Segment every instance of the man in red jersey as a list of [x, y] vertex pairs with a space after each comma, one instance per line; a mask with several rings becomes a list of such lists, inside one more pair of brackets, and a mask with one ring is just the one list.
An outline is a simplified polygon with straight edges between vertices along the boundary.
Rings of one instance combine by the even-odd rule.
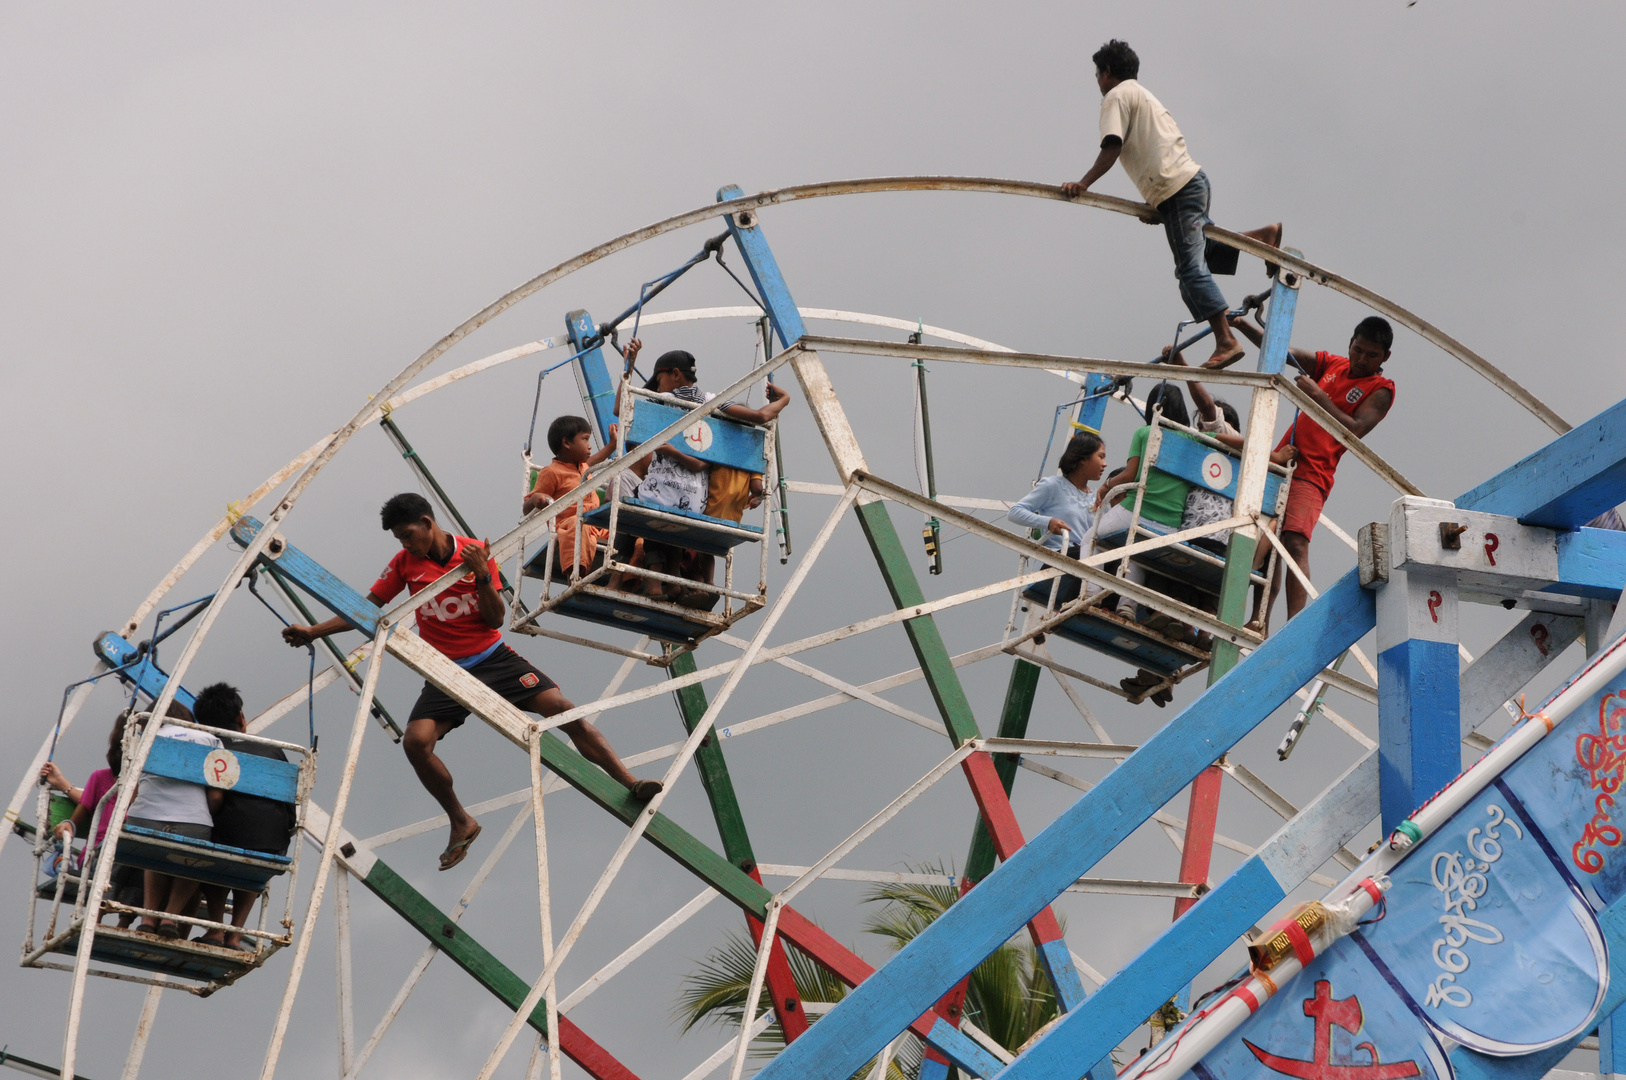
[[[416, 610], [417, 632], [427, 642], [515, 706], [548, 717], [574, 708], [554, 682], [503, 642], [501, 630], [506, 607], [495, 585], [499, 569], [489, 555], [489, 543], [454, 535], [438, 527], [428, 500], [414, 492], [392, 496], [381, 509], [382, 524], [402, 545], [368, 593], [368, 600], [381, 608], [404, 588], [415, 594], [457, 566], [466, 571], [456, 583]], [[438, 741], [465, 721], [469, 710], [427, 680], [406, 726], [402, 745], [423, 786], [442, 805], [450, 820], [450, 842], [440, 857], [440, 870], [447, 870], [461, 862], [482, 828], [457, 799], [450, 772], [434, 750]], [[627, 770], [605, 737], [586, 719], [578, 719], [562, 726], [579, 751], [644, 802], [663, 788], [659, 780], [638, 780]], [[303, 647], [315, 639], [350, 628], [338, 617], [314, 626], [294, 625], [282, 631], [289, 645]]]
[[[1389, 358], [1393, 340], [1392, 326], [1379, 316], [1369, 316], [1356, 325], [1345, 357], [1323, 351], [1312, 353], [1298, 348], [1289, 349], [1289, 360], [1303, 372], [1295, 380], [1298, 387], [1334, 416], [1347, 431], [1362, 439], [1385, 418], [1394, 401], [1395, 383], [1382, 374], [1382, 366]], [[1310, 539], [1334, 482], [1334, 473], [1346, 448], [1311, 418], [1299, 414], [1277, 447], [1293, 446], [1297, 449], [1297, 462], [1280, 526], [1282, 544], [1308, 578]], [[1263, 589], [1256, 589], [1254, 614], [1248, 628], [1264, 633], [1281, 583], [1283, 568], [1278, 567], [1270, 582], [1268, 600], [1262, 601]], [[1287, 616], [1290, 620], [1304, 607], [1309, 597], [1296, 575], [1287, 576]], [[1262, 346], [1263, 332], [1244, 318], [1233, 318], [1231, 323], [1257, 346]]]

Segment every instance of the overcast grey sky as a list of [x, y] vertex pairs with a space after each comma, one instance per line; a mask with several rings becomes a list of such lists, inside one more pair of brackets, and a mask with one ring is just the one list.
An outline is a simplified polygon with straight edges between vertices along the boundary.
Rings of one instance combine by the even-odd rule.
[[[64, 685], [88, 672], [92, 638], [117, 624], [230, 502], [351, 414], [440, 334], [519, 281], [613, 235], [707, 202], [728, 182], [750, 190], [850, 176], [950, 173], [1060, 182], [1078, 177], [1093, 158], [1098, 97], [1087, 57], [1109, 35], [1127, 38], [1213, 181], [1215, 219], [1238, 229], [1284, 219], [1287, 243], [1456, 334], [1575, 422], [1626, 396], [1615, 340], [1625, 223], [1606, 208], [1621, 164], [1621, 13], [1609, 5], [1381, 1], [1357, 5], [534, 5], [0, 6], [0, 349], [8, 390], [0, 402], [12, 598], [0, 636], [6, 758], [19, 770], [52, 722]], [[1036, 200], [919, 193], [848, 198], [770, 209], [762, 222], [799, 303], [923, 320], [1027, 350], [1149, 360], [1182, 316], [1162, 236], [1129, 219]], [[762, 861], [806, 864], [948, 752], [934, 736], [876, 710], [844, 707], [729, 743], [730, 762]], [[1450, 498], [1548, 440], [1542, 425], [1446, 356], [1402, 331], [1390, 367], [1399, 397], [1372, 444], [1429, 493]], [[398, 418], [479, 529], [499, 535], [518, 517], [519, 461], [538, 361], [513, 363], [403, 411]], [[1061, 381], [940, 367], [930, 375], [943, 490], [1014, 499], [1033, 481]], [[730, 1034], [716, 1028], [679, 1038], [668, 1016], [682, 973], [742, 920], [720, 901], [571, 1015], [642, 1077], [681, 1077]], [[349, 445], [288, 520], [287, 535], [354, 585], [365, 586], [393, 551], [374, 508], [413, 481], [377, 431]], [[208, 1001], [170, 994], [159, 1015], [147, 1076], [253, 1076], [290, 961], [288, 954]], [[373, 1060], [369, 1076], [473, 1075], [507, 1018], [491, 997], [442, 959]], [[701, 227], [613, 258], [532, 299], [459, 348], [434, 371], [561, 330], [568, 309], [611, 315], [704, 241]], [[646, 845], [623, 875], [560, 978], [570, 988], [696, 893], [699, 883]], [[898, 362], [829, 356], [830, 370], [876, 471], [910, 484], [908, 369]], [[270, 614], [237, 597], [187, 681], [234, 680], [259, 709], [303, 680], [304, 658], [278, 646]], [[860, 534], [844, 524], [774, 641], [883, 611], [887, 600]], [[963, 859], [974, 807], [953, 776], [847, 861], [867, 869]], [[524, 835], [467, 916], [469, 930], [527, 979], [539, 971], [533, 857]], [[568, 792], [550, 800], [557, 925], [566, 926], [621, 834], [605, 816]], [[378, 902], [357, 889], [358, 1032], [368, 1033], [423, 944]], [[1168, 922], [1168, 902], [1067, 898], [1074, 949], [1110, 972]], [[1319, 723], [1285, 766], [1271, 752], [1288, 717], [1265, 722], [1237, 756], [1299, 803], [1354, 759], [1355, 744]], [[395, 746], [369, 732], [350, 823], [365, 836], [432, 813]], [[68, 978], [13, 968], [0, 979], [6, 1041], [18, 1054], [56, 1060]], [[322, 927], [281, 1075], [335, 1076], [332, 935]], [[118, 1075], [141, 991], [95, 980], [79, 1071], [97, 1079]], [[476, 723], [444, 748], [469, 802], [523, 785], [524, 757]], [[732, 322], [649, 332], [649, 348], [694, 350], [706, 386], [731, 382], [750, 362], [750, 327]], [[500, 811], [465, 869], [437, 876], [438, 833], [386, 849], [383, 857], [439, 903], [450, 905], [509, 816]], [[853, 682], [905, 669], [911, 660], [902, 634], [890, 631], [807, 658]], [[873, 961], [885, 959], [851, 884], [816, 887], [801, 906]], [[519, 643], [578, 702], [596, 696], [614, 662], [551, 642]], [[1362, 310], [1312, 286], [1301, 301], [1295, 344], [1339, 349]], [[625, 753], [665, 744], [680, 731], [670, 702], [659, 697], [602, 722]], [[805, 677], [754, 673], [724, 715], [734, 722], [827, 692]], [[1386, 515], [1392, 492], [1350, 462], [1327, 509], [1346, 529]], [[1006, 555], [953, 538], [936, 596], [1009, 575]], [[1160, 834], [1144, 829], [1095, 874], [1170, 879], [1177, 856]], [[94, 767], [117, 693], [94, 696], [60, 755], [76, 781]], [[785, 413], [788, 469], [797, 480], [833, 478], [804, 406]], [[1138, 743], [1175, 712], [1087, 696], [1115, 739]], [[994, 641], [1008, 608], [995, 599], [941, 620], [956, 652]], [[726, 276], [702, 267], [660, 299], [660, 309], [744, 302]], [[1014, 802], [1031, 835], [1077, 794], [1024, 772]], [[353, 698], [335, 689], [318, 700], [328, 802]], [[984, 732], [992, 732], [1009, 663], [993, 659], [963, 673]], [[1082, 739], [1088, 732], [1053, 682], [1043, 684], [1033, 735]], [[1256, 843], [1274, 819], [1229, 791], [1220, 831]], [[691, 771], [665, 808], [704, 839], [716, 834]], [[22, 936], [23, 849], [10, 845], [0, 933]], [[213, 552], [171, 595], [176, 602], [213, 591], [229, 556]], [[1465, 642], [1477, 652], [1510, 621], [1499, 609], [1465, 616]], [[1315, 578], [1329, 583], [1352, 563], [1331, 537], [1315, 538]], [[403, 716], [418, 683], [396, 664], [385, 676], [383, 700]], [[580, 407], [563, 372], [546, 384], [543, 418]], [[791, 508], [804, 545], [830, 501], [801, 496]], [[1263, 287], [1258, 262], [1245, 258], [1229, 298]], [[1129, 672], [1080, 651], [1067, 659], [1113, 680]], [[921, 573], [914, 514], [893, 514]], [[1133, 425], [1117, 413], [1106, 433], [1116, 458]], [[931, 714], [918, 683], [892, 699]], [[1371, 710], [1345, 699], [1345, 713], [1373, 732]], [[519, 1076], [530, 1045], [522, 1041], [502, 1075]], [[1099, 190], [1133, 193], [1120, 171]]]

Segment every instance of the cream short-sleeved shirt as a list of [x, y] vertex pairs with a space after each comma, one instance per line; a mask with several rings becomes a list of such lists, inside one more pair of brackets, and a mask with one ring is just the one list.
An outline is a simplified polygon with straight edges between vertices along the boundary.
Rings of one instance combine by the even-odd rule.
[[1102, 140], [1113, 135], [1123, 143], [1119, 160], [1146, 202], [1155, 208], [1178, 191], [1196, 175], [1200, 168], [1189, 155], [1183, 135], [1166, 108], [1136, 80], [1124, 80], [1112, 88], [1103, 98], [1100, 115], [1100, 133]]

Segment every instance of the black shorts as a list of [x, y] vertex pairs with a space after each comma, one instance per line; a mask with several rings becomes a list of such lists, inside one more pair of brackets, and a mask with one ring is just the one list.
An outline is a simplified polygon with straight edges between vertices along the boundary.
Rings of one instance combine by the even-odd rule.
[[[556, 688], [557, 684], [504, 643], [487, 659], [467, 670], [469, 674], [510, 702], [517, 705], [532, 698], [539, 693]], [[409, 716], [409, 721], [425, 718], [448, 724], [454, 728], [462, 725], [470, 711], [432, 683], [426, 683]]]

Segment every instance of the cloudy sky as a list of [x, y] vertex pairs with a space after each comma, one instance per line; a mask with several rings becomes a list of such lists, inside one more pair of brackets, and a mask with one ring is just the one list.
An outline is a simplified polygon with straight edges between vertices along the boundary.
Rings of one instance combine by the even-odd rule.
[[[12, 598], [0, 636], [6, 758], [19, 770], [50, 727], [65, 685], [88, 672], [94, 635], [119, 623], [231, 501], [353, 414], [379, 386], [452, 326], [521, 280], [628, 229], [707, 203], [724, 183], [752, 190], [844, 177], [940, 173], [1064, 182], [1093, 159], [1097, 101], [1088, 56], [1108, 36], [1127, 37], [1213, 182], [1215, 219], [1234, 228], [1285, 220], [1287, 243], [1454, 333], [1575, 422], [1626, 395], [1626, 370], [1615, 356], [1622, 218], [1609, 212], [1608, 178], [1621, 172], [1621, 14], [1607, 6], [1382, 2], [1357, 5], [683, 5], [277, 6], [0, 7], [0, 345], [8, 391], [0, 400]], [[1161, 235], [1127, 218], [1036, 200], [930, 193], [862, 196], [771, 209], [762, 221], [799, 303], [921, 320], [1025, 350], [1148, 360], [1182, 317]], [[729, 743], [729, 757], [762, 862], [810, 863], [948, 752], [939, 738], [875, 709], [848, 705]], [[1389, 368], [1399, 399], [1371, 443], [1428, 493], [1450, 498], [1548, 440], [1539, 422], [1438, 350], [1402, 331]], [[539, 359], [531, 357], [437, 394], [397, 417], [478, 529], [500, 535], [518, 518], [520, 461]], [[942, 490], [1015, 499], [1033, 482], [1065, 383], [945, 366], [930, 374]], [[670, 1015], [683, 973], [742, 921], [717, 902], [571, 1015], [642, 1077], [681, 1077], [731, 1034], [715, 1027], [680, 1037]], [[287, 535], [355, 586], [366, 586], [393, 550], [374, 509], [413, 481], [383, 437], [364, 430], [289, 517]], [[148, 1058], [148, 1076], [253, 1076], [290, 963], [287, 954], [214, 998], [166, 997]], [[472, 1075], [507, 1019], [496, 1001], [445, 960], [436, 963], [369, 1066], [369, 1076]], [[634, 301], [639, 285], [700, 249], [709, 225], [640, 246], [542, 292], [460, 346], [430, 373], [562, 330], [571, 308], [605, 317]], [[695, 894], [700, 883], [647, 846], [630, 863], [560, 977], [571, 988]], [[909, 369], [899, 361], [828, 356], [829, 367], [875, 471], [911, 484]], [[277, 644], [272, 616], [237, 596], [187, 681], [233, 680], [256, 710], [300, 684], [305, 660]], [[885, 610], [886, 597], [859, 532], [844, 524], [773, 640], [785, 641]], [[846, 862], [861, 869], [963, 863], [973, 805], [952, 775]], [[466, 917], [471, 932], [527, 979], [539, 971], [533, 847], [524, 833]], [[557, 924], [566, 924], [612, 851], [621, 829], [572, 793], [549, 800]], [[365, 1038], [423, 946], [378, 901], [356, 891], [357, 1029]], [[1109, 973], [1167, 924], [1168, 901], [1070, 897], [1062, 906], [1076, 951]], [[323, 915], [281, 1074], [337, 1076], [331, 923]], [[368, 836], [431, 814], [398, 749], [374, 729], [364, 747], [350, 826]], [[1286, 766], [1270, 752], [1289, 716], [1277, 715], [1243, 744], [1238, 757], [1299, 803], [1354, 759], [1355, 743], [1319, 723]], [[12, 1051], [57, 1060], [67, 976], [19, 969], [0, 980]], [[751, 361], [751, 326], [731, 320], [650, 330], [649, 348], [690, 348], [707, 386], [733, 381]], [[444, 747], [468, 802], [522, 786], [524, 756], [474, 723]], [[140, 990], [96, 980], [78, 1071], [116, 1076], [133, 1028]], [[885, 959], [857, 884], [817, 886], [800, 905], [869, 959]], [[906, 669], [908, 646], [895, 629], [803, 658], [854, 683]], [[592, 700], [615, 670], [614, 657], [534, 639], [519, 645], [577, 701]], [[384, 849], [383, 857], [441, 905], [453, 903], [491, 843], [455, 874], [435, 874], [436, 833]], [[657, 697], [601, 721], [624, 753], [666, 745], [680, 730], [670, 699]], [[753, 673], [723, 716], [732, 723], [828, 693], [803, 675]], [[1313, 286], [1302, 296], [1295, 344], [1339, 349], [1362, 310]], [[967, 589], [1013, 572], [1007, 555], [955, 536], [929, 596]], [[1391, 491], [1350, 462], [1327, 509], [1346, 529], [1386, 515]], [[1144, 829], [1094, 874], [1172, 879], [1178, 856], [1160, 833]], [[117, 692], [94, 695], [59, 756], [76, 781], [94, 767]], [[819, 483], [834, 477], [805, 409], [794, 403], [783, 424], [790, 475]], [[1092, 692], [1085, 698], [1117, 741], [1139, 742], [1174, 714]], [[704, 266], [660, 298], [661, 311], [745, 302], [726, 275]], [[941, 620], [956, 652], [996, 641], [1009, 605], [996, 598]], [[328, 803], [353, 699], [336, 689], [317, 699]], [[1014, 802], [1031, 835], [1077, 794], [1024, 772]], [[984, 732], [993, 731], [1009, 661], [995, 658], [963, 672]], [[1052, 680], [1041, 691], [1033, 735], [1083, 739], [1089, 732]], [[1275, 828], [1268, 812], [1232, 792], [1220, 831], [1255, 844]], [[25, 856], [10, 844], [0, 927], [22, 939]], [[692, 770], [665, 808], [704, 839], [716, 836]], [[213, 592], [231, 555], [214, 551], [175, 589], [174, 602]], [[1477, 652], [1509, 624], [1500, 609], [1465, 616], [1465, 643]], [[1348, 549], [1317, 535], [1315, 579], [1329, 583], [1352, 564]], [[804, 546], [831, 503], [806, 495], [792, 500], [793, 531]], [[563, 371], [544, 384], [543, 420], [580, 406]], [[402, 717], [418, 682], [392, 664], [381, 696]], [[1129, 673], [1082, 651], [1064, 658], [1106, 679]], [[1230, 299], [1264, 285], [1258, 262], [1245, 258]], [[922, 577], [914, 514], [893, 512]], [[933, 712], [918, 683], [890, 696], [911, 710]], [[1106, 433], [1117, 456], [1133, 425], [1116, 413]], [[502, 1075], [521, 1076], [530, 1044], [522, 1040]], [[1344, 699], [1345, 715], [1373, 732], [1370, 710]], [[1120, 171], [1100, 191], [1133, 194]]]

